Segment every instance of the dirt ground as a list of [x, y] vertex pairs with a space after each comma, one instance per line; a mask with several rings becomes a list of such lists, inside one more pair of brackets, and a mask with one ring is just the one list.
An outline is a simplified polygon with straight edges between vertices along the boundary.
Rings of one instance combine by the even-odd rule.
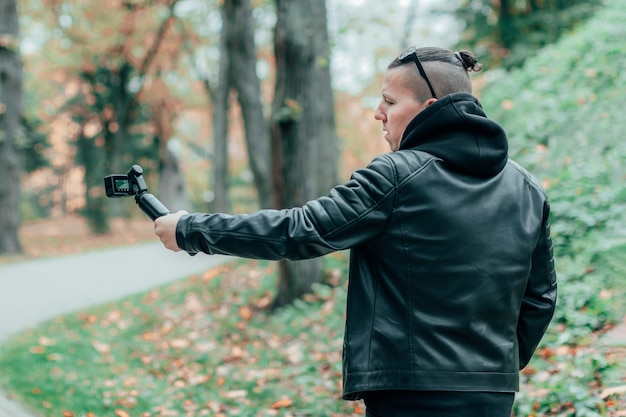
[[126, 219], [118, 218], [111, 220], [111, 232], [104, 235], [92, 235], [85, 220], [77, 216], [71, 216], [62, 218], [38, 220], [22, 224], [19, 231], [20, 240], [24, 253], [20, 255], [0, 256], [0, 263], [43, 257], [50, 257], [77, 253], [111, 247], [135, 244], [150, 241], [154, 241], [158, 238], [154, 234], [152, 221], [147, 218]]

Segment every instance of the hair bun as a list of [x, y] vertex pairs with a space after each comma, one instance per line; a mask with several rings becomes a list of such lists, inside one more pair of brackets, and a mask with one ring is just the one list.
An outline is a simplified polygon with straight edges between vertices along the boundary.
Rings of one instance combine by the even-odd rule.
[[454, 54], [456, 58], [460, 61], [464, 69], [469, 72], [473, 71], [477, 72], [482, 70], [483, 66], [477, 60], [472, 53], [466, 50], [459, 51], [455, 51]]

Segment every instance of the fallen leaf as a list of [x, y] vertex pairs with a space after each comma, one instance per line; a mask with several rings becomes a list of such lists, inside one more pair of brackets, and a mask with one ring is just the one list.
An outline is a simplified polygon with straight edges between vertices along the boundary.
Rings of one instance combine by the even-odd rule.
[[604, 399], [608, 397], [609, 396], [616, 394], [626, 393], [626, 385], [621, 386], [613, 387], [612, 387], [604, 389], [601, 394], [601, 397]]
[[251, 309], [247, 306], [242, 306], [239, 310], [239, 314], [242, 319], [246, 321], [249, 321], [252, 315]]
[[45, 348], [42, 346], [34, 346], [30, 348], [30, 352], [34, 354], [42, 354], [45, 352]]
[[200, 375], [194, 375], [189, 378], [189, 384], [193, 386], [203, 384], [207, 382], [211, 379], [211, 375], [202, 374]]
[[44, 336], [43, 336], [38, 339], [39, 344], [43, 346], [51, 346], [56, 344], [56, 341], [53, 339], [48, 338]]
[[190, 343], [188, 340], [184, 339], [175, 339], [171, 341], [170, 344], [171, 347], [181, 349], [189, 347]]
[[248, 393], [246, 390], [234, 390], [224, 393], [224, 397], [231, 399], [234, 399], [243, 398], [247, 397]]
[[361, 403], [357, 402], [354, 405], [354, 412], [358, 414], [362, 414], [365, 413], [365, 409], [362, 407]]
[[124, 378], [123, 384], [125, 387], [129, 387], [136, 386], [137, 384], [137, 378], [133, 376], [132, 376], [125, 379]]
[[275, 409], [286, 408], [290, 407], [293, 405], [293, 401], [290, 399], [285, 397], [273, 403], [270, 407], [271, 409]]
[[217, 268], [209, 269], [202, 275], [200, 279], [204, 282], [207, 282], [220, 275], [226, 271], [227, 269], [223, 267], [219, 267]]
[[111, 349], [109, 345], [108, 344], [97, 341], [92, 341], [92, 345], [96, 351], [100, 353], [101, 354], [107, 354], [109, 353]]

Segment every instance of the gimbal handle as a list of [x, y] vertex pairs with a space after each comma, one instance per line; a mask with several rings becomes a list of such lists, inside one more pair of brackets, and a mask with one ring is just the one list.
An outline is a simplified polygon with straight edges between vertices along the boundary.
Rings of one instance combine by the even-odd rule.
[[148, 217], [150, 217], [153, 221], [157, 218], [166, 215], [170, 213], [168, 209], [153, 195], [149, 193], [144, 193], [135, 195], [135, 200], [137, 204]]

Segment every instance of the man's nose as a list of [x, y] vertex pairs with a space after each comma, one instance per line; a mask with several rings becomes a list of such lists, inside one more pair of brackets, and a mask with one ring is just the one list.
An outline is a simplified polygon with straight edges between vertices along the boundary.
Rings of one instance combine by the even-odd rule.
[[383, 113], [380, 105], [378, 105], [375, 111], [375, 115], [374, 116], [376, 120], [379, 120], [384, 122], [385, 117], [384, 113]]

